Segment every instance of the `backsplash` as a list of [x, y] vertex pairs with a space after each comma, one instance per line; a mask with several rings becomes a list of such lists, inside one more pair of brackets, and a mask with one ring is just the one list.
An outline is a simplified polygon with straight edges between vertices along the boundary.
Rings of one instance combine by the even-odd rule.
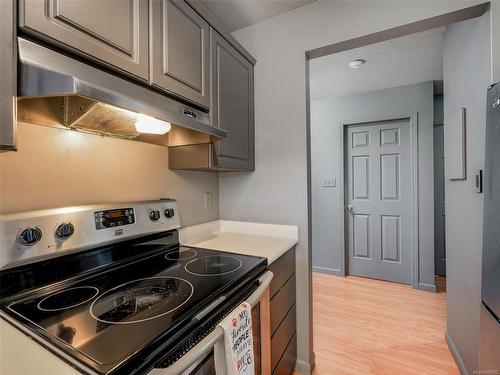
[[[0, 168], [2, 177], [0, 181], [0, 213], [8, 213], [21, 211], [99, 203], [128, 201], [151, 200], [168, 197], [177, 199], [180, 213], [182, 225], [190, 225], [218, 219], [219, 213], [218, 174], [210, 172], [173, 171], [168, 169], [168, 149], [164, 147], [86, 134], [23, 123], [19, 123], [17, 128], [18, 152], [0, 153]], [[204, 192], [212, 192], [212, 208], [204, 208]]]

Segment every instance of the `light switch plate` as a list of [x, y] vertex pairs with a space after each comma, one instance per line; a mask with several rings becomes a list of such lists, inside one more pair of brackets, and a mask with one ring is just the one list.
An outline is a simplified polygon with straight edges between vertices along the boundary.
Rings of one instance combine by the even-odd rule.
[[325, 178], [324, 177], [322, 186], [325, 187], [336, 187], [336, 179], [334, 178]]

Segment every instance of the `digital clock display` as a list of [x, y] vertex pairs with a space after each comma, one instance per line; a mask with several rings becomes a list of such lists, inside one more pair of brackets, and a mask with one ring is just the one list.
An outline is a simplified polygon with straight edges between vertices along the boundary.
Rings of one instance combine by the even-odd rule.
[[112, 219], [120, 217], [125, 216], [124, 211], [125, 210], [115, 210], [111, 211], [107, 211], [107, 217]]
[[94, 216], [96, 228], [98, 230], [117, 227], [125, 225], [135, 224], [135, 214], [133, 208], [124, 208], [122, 209], [115, 209], [95, 212]]

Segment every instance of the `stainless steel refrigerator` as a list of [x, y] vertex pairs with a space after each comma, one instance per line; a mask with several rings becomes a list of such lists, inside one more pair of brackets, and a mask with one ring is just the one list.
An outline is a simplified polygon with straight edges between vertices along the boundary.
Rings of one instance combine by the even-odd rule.
[[482, 293], [480, 347], [480, 370], [490, 370], [492, 374], [500, 374], [500, 249], [500, 82], [488, 88], [487, 101], [486, 158], [485, 162], [484, 207], [483, 259], [482, 274]]

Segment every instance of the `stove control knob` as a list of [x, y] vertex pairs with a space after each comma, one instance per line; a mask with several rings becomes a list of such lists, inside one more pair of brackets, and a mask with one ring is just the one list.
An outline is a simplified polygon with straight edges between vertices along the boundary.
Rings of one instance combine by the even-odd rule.
[[149, 216], [151, 221], [156, 221], [160, 219], [160, 211], [158, 210], [154, 210], [150, 212]]
[[57, 228], [55, 232], [55, 236], [59, 239], [63, 240], [67, 239], [72, 236], [74, 232], [74, 228], [73, 224], [69, 222], [65, 222], [65, 223], [60, 224]]
[[30, 246], [34, 245], [39, 242], [42, 237], [42, 233], [40, 229], [37, 227], [28, 227], [23, 230], [18, 234], [17, 239], [18, 243], [25, 246]]
[[174, 209], [170, 208], [169, 208], [165, 210], [165, 216], [170, 219], [170, 218], [174, 217], [175, 214]]

